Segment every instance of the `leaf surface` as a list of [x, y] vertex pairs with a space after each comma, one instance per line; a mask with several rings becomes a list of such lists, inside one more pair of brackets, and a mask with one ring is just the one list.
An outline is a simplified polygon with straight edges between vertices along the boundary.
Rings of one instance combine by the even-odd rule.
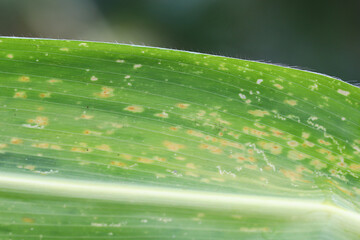
[[33, 39], [0, 38], [0, 235], [0, 239], [275, 239], [358, 239], [360, 235], [360, 186], [359, 182], [360, 162], [360, 89], [339, 80], [325, 75], [263, 63], [203, 54], [138, 46], [80, 41]]

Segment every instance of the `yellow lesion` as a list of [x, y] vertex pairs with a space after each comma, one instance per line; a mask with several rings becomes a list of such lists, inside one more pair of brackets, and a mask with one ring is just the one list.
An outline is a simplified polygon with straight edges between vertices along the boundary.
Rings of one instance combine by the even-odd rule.
[[255, 116], [260, 117], [264, 117], [266, 115], [270, 115], [268, 111], [260, 110], [250, 110], [247, 112]]
[[307, 139], [310, 137], [310, 134], [306, 132], [302, 132], [302, 138]]
[[258, 168], [258, 166], [256, 165], [246, 164], [243, 166], [247, 169], [252, 170], [257, 170]]
[[217, 118], [215, 119], [218, 123], [226, 125], [231, 125], [231, 123], [230, 122], [220, 118]]
[[236, 142], [232, 142], [224, 139], [220, 139], [220, 144], [223, 146], [234, 147], [232, 148], [242, 149], [243, 151], [244, 147], [242, 144]]
[[166, 147], [171, 151], [177, 151], [181, 149], [184, 149], [185, 147], [184, 145], [168, 141], [164, 141], [163, 144]]
[[270, 150], [271, 153], [277, 155], [281, 153], [282, 153], [282, 146], [279, 145], [275, 143], [271, 142], [260, 141], [259, 143], [258, 141], [259, 146], [263, 148], [263, 149]]
[[33, 165], [26, 165], [24, 166], [23, 167], [23, 168], [31, 171], [33, 171], [37, 168]]
[[194, 163], [187, 163], [185, 166], [188, 168], [192, 169], [196, 169], [196, 167]]
[[18, 91], [17, 93], [16, 91], [13, 97], [14, 98], [23, 98], [23, 99], [27, 98], [27, 95], [25, 91]]
[[54, 150], [62, 150], [62, 147], [58, 145], [53, 144], [53, 146], [52, 144], [50, 148]]
[[116, 123], [112, 123], [114, 122], [110, 123], [112, 127], [119, 129], [124, 127], [124, 124]]
[[257, 232], [269, 232], [272, 230], [268, 227], [240, 227], [239, 231], [240, 230], [242, 232], [254, 233]]
[[136, 113], [140, 113], [144, 111], [144, 108], [142, 106], [138, 106], [132, 105], [133, 106], [128, 106], [125, 108], [124, 109], [124, 110]]
[[38, 116], [34, 119], [30, 119], [26, 122], [33, 124], [37, 124], [39, 126], [47, 126], [49, 123], [49, 121], [47, 117], [42, 116]]
[[347, 164], [344, 162], [339, 162], [336, 164], [340, 167], [345, 168], [347, 167]]
[[278, 84], [274, 84], [275, 87], [281, 90], [284, 88], [282, 85]]
[[328, 154], [326, 157], [326, 159], [331, 160], [329, 161], [334, 161], [338, 159], [338, 157], [332, 154]]
[[251, 128], [245, 126], [243, 129], [243, 131], [244, 133], [254, 135], [259, 137], [264, 136], [268, 136], [270, 135], [266, 132], [258, 130]]
[[311, 174], [314, 172], [309, 169], [301, 165], [297, 165], [299, 166], [296, 166], [296, 172], [297, 172], [301, 174], [303, 172], [307, 172]]
[[349, 191], [349, 190], [344, 188], [340, 186], [339, 187], [339, 183], [335, 181], [329, 180], [327, 180], [327, 182], [334, 186], [339, 190], [344, 193], [350, 196], [353, 196], [354, 195], [353, 192]]
[[358, 164], [353, 163], [348, 167], [352, 170], [355, 171], [360, 171], [360, 164]]
[[324, 163], [317, 159], [315, 159], [311, 161], [310, 164], [311, 165], [315, 167], [315, 169], [319, 170], [323, 169], [327, 167], [327, 164]]
[[302, 175], [293, 171], [284, 169], [280, 169], [280, 172], [286, 177], [292, 181], [297, 181], [301, 180]]
[[167, 113], [163, 112], [161, 113], [154, 114], [154, 116], [164, 118], [168, 118], [169, 117]]
[[81, 153], [92, 152], [92, 149], [91, 148], [81, 147], [72, 147], [71, 150], [73, 152], [79, 152]]
[[103, 144], [95, 146], [96, 149], [104, 151], [111, 151], [111, 147], [109, 145], [105, 144]]
[[270, 131], [271, 131], [273, 136], [278, 137], [284, 139], [285, 137], [285, 133], [277, 129], [273, 128], [271, 128]]
[[157, 156], [156, 155], [153, 159], [160, 162], [165, 162], [166, 160], [166, 158]]
[[239, 153], [236, 153], [229, 155], [229, 158], [233, 159], [237, 159], [235, 160], [240, 163], [246, 162], [250, 162], [252, 163], [256, 162], [256, 159], [252, 156], [248, 157], [243, 154]]
[[218, 142], [218, 138], [213, 137], [209, 135], [207, 135], [203, 138], [207, 141]]
[[284, 100], [284, 103], [288, 104], [292, 106], [298, 105], [297, 104], [297, 100]]
[[30, 82], [30, 77], [26, 76], [20, 76], [18, 79], [18, 81], [23, 82]]
[[84, 114], [83, 114], [79, 117], [82, 119], [84, 119], [89, 120], [93, 118], [95, 116]]
[[19, 138], [15, 138], [15, 137], [11, 139], [10, 142], [12, 144], [22, 144], [23, 142], [23, 140]]
[[201, 117], [205, 116], [206, 115], [206, 111], [202, 110], [199, 110], [196, 114], [196, 116]]
[[127, 164], [122, 162], [116, 161], [111, 161], [110, 164], [111, 165], [119, 167], [126, 167], [127, 165]]
[[326, 146], [331, 145], [331, 143], [326, 141], [322, 139], [318, 139], [318, 142], [321, 143], [319, 144], [328, 145]]
[[91, 134], [91, 130], [85, 130], [84, 129], [83, 134], [87, 135]]
[[321, 149], [317, 149], [316, 151], [322, 154], [331, 154], [331, 151], [328, 150], [323, 148], [319, 148]]
[[172, 126], [168, 128], [172, 131], [176, 131], [180, 128], [178, 127]]
[[287, 156], [289, 159], [296, 160], [302, 160], [308, 158], [309, 158], [309, 156], [303, 153], [299, 152], [295, 150], [289, 150]]
[[216, 154], [220, 154], [222, 153], [222, 149], [218, 148], [218, 147], [206, 144], [200, 144], [199, 147], [201, 149], [206, 149], [210, 151], [211, 153]]
[[45, 92], [47, 93], [40, 93], [39, 96], [41, 98], [50, 98], [51, 97], [51, 93], [49, 92]]
[[149, 164], [154, 162], [154, 160], [144, 157], [139, 157], [138, 160], [140, 162]]
[[51, 79], [46, 81], [49, 82], [51, 84], [57, 83], [61, 83], [62, 81], [63, 80], [55, 79]]
[[102, 86], [102, 91], [94, 94], [94, 95], [102, 98], [106, 98], [113, 97], [114, 95], [114, 89], [109, 87], [104, 86], [103, 88]]
[[0, 149], [3, 149], [8, 147], [8, 144], [0, 143]]
[[314, 143], [307, 141], [305, 141], [305, 142], [300, 145], [304, 148], [309, 147], [313, 147], [316, 145]]
[[129, 154], [120, 154], [120, 157], [126, 160], [132, 160], [133, 156]]
[[87, 129], [82, 132], [82, 133], [86, 135], [93, 135], [98, 136], [102, 135], [102, 132], [95, 131]]
[[291, 140], [286, 143], [291, 147], [296, 147], [300, 144], [298, 142], [294, 140]]
[[49, 143], [36, 143], [32, 144], [33, 147], [45, 149], [49, 148], [50, 144], [49, 146]]
[[192, 130], [187, 130], [186, 133], [190, 135], [202, 138], [204, 137], [204, 134], [198, 131]]
[[23, 217], [22, 220], [22, 222], [27, 223], [35, 223], [35, 220], [33, 218], [27, 217]]
[[190, 105], [191, 104], [181, 103], [177, 103], [176, 106], [177, 107], [181, 109], [185, 109], [189, 107]]

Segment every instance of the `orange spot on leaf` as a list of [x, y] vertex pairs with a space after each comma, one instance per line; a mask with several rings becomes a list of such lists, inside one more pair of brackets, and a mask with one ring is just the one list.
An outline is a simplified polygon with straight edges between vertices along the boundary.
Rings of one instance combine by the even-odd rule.
[[125, 108], [124, 109], [124, 110], [136, 113], [140, 113], [144, 111], [143, 107], [139, 106], [129, 106]]
[[169, 150], [173, 151], [177, 151], [181, 149], [185, 148], [185, 146], [181, 144], [174, 143], [169, 141], [164, 141], [163, 143]]

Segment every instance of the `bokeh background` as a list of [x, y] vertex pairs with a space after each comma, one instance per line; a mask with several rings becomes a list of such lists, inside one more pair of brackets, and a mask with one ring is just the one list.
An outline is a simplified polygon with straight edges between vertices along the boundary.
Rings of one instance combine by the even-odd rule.
[[360, 79], [360, 0], [350, 0], [301, 0], [297, 1], [285, 0], [129, 0], [0, 0], [0, 35], [7, 36], [93, 40], [163, 47], [207, 53], [280, 64], [323, 73], [340, 78], [355, 85], [359, 85]]

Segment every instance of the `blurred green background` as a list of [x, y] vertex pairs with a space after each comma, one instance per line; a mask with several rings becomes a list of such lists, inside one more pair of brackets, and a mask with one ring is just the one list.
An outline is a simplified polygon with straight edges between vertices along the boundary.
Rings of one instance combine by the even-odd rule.
[[0, 0], [0, 36], [41, 37], [90, 40], [136, 44], [194, 51], [287, 65], [328, 74], [358, 85], [360, 78], [360, 1], [306, 0], [297, 1], [285, 0], [176, 0], [38, 0]]

